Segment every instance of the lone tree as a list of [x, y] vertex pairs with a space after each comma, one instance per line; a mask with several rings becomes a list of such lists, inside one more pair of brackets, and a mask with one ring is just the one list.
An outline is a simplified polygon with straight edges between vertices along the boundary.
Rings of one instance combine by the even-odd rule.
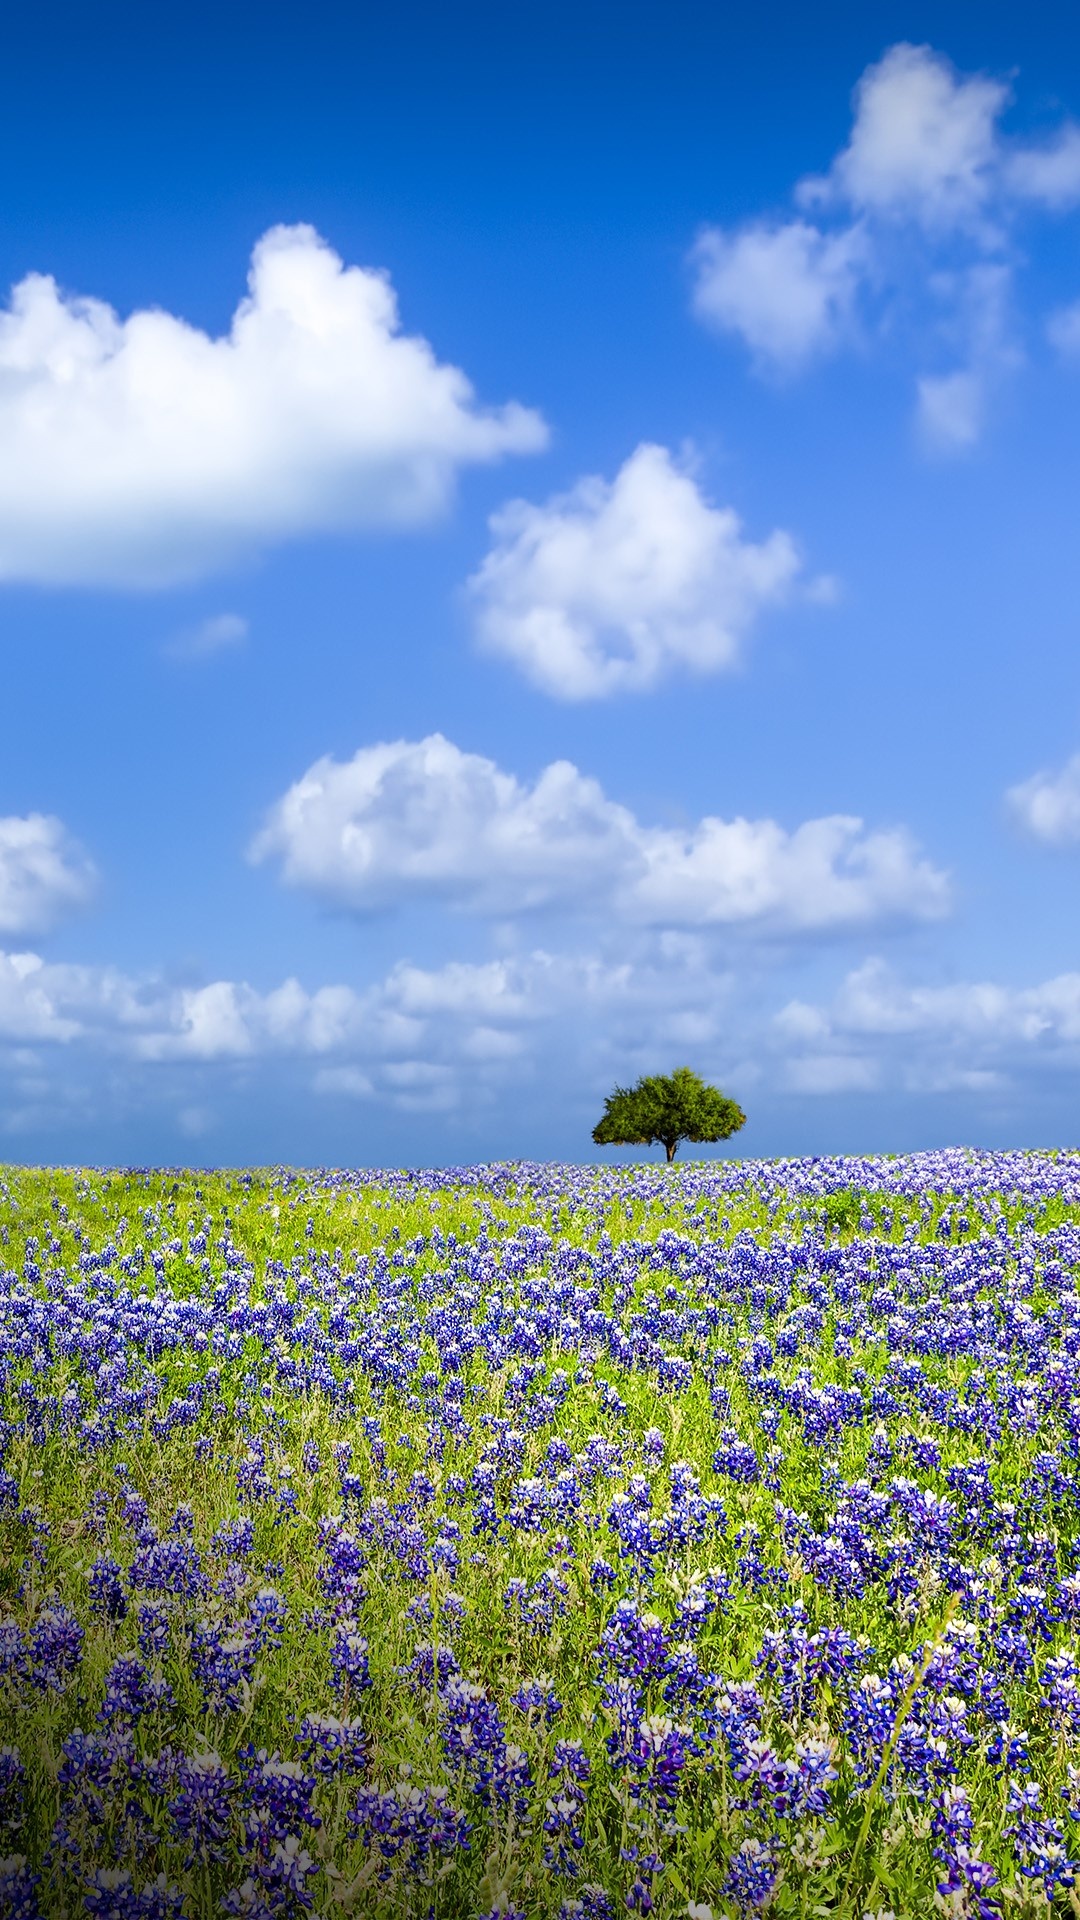
[[606, 1101], [604, 1113], [591, 1138], [600, 1145], [663, 1143], [668, 1164], [674, 1159], [679, 1141], [713, 1142], [730, 1137], [744, 1125], [746, 1116], [738, 1104], [704, 1081], [688, 1067], [677, 1068], [671, 1075], [643, 1076], [633, 1088], [616, 1088]]

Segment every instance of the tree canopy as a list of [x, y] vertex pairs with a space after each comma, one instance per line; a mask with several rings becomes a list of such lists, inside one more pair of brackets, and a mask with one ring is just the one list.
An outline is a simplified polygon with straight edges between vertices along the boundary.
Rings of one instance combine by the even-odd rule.
[[668, 1075], [643, 1076], [632, 1089], [617, 1087], [606, 1100], [604, 1114], [592, 1133], [593, 1142], [602, 1145], [663, 1143], [669, 1164], [674, 1158], [680, 1141], [713, 1142], [730, 1137], [745, 1124], [745, 1115], [739, 1105], [685, 1066]]

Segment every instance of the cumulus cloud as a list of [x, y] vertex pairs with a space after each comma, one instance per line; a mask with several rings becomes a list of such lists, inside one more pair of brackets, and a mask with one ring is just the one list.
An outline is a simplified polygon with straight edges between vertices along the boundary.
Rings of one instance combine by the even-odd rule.
[[790, 535], [777, 530], [757, 544], [747, 539], [734, 511], [709, 504], [692, 476], [664, 447], [644, 443], [630, 456], [611, 483], [593, 476], [539, 506], [518, 499], [503, 507], [490, 521], [495, 543], [470, 583], [481, 644], [514, 660], [534, 683], [557, 697], [573, 701], [647, 689], [675, 668], [707, 674], [732, 667], [745, 637], [762, 611], [789, 597], [799, 572], [799, 557]]
[[34, 952], [0, 952], [0, 1038], [9, 1041], [84, 1042], [107, 1046], [145, 1061], [242, 1059], [270, 1052], [329, 1053], [353, 1037], [362, 1012], [362, 998], [348, 987], [328, 987], [309, 994], [293, 979], [264, 995], [243, 982], [219, 981], [197, 988], [177, 986], [155, 976], [135, 977], [115, 968], [50, 963]]
[[1071, 1042], [1080, 1039], [1080, 974], [1070, 973], [1033, 988], [1017, 989], [986, 982], [962, 982], [932, 987], [911, 987], [898, 980], [882, 960], [871, 960], [847, 977], [833, 1013], [833, 1025], [851, 1032], [904, 1035], [944, 1033], [994, 1041], [1036, 1041], [1051, 1033]]
[[1018, 825], [1034, 837], [1052, 845], [1068, 845], [1080, 842], [1080, 754], [1076, 754], [1057, 772], [1041, 771], [1008, 790], [1006, 800], [1010, 813]]
[[[1010, 140], [1000, 126], [1012, 90], [993, 76], [960, 74], [932, 47], [899, 43], [865, 71], [854, 91], [851, 135], [824, 175], [805, 177], [795, 188], [797, 217], [752, 221], [737, 229], [705, 228], [691, 253], [695, 312], [710, 326], [741, 337], [759, 369], [790, 373], [827, 351], [888, 338], [893, 356], [902, 342], [926, 364], [917, 370], [918, 423], [923, 440], [935, 451], [965, 452], [980, 437], [994, 384], [1020, 362], [1012, 304], [1017, 254], [1011, 243], [1017, 217], [1026, 208], [1058, 213], [1080, 203], [1080, 127], [1067, 121], [1039, 143]], [[1050, 327], [1068, 340], [1070, 327], [1064, 316]]]
[[[24, 1095], [32, 1085], [45, 1106], [75, 1085], [73, 1056], [80, 1053], [112, 1062], [116, 1085], [123, 1074], [143, 1087], [161, 1077], [199, 1095], [238, 1069], [245, 1077], [275, 1061], [309, 1073], [310, 1091], [325, 1098], [374, 1099], [406, 1111], [448, 1109], [466, 1097], [473, 1104], [510, 1079], [520, 1082], [565, 1056], [567, 1034], [573, 1033], [574, 1074], [579, 1077], [585, 1061], [600, 1061], [605, 1075], [629, 1061], [645, 1063], [686, 1039], [679, 1023], [693, 1019], [696, 1045], [716, 1049], [730, 994], [730, 976], [718, 971], [694, 944], [663, 939], [614, 964], [592, 954], [554, 954], [537, 949], [497, 960], [423, 968], [405, 962], [362, 989], [339, 984], [309, 990], [294, 978], [264, 992], [243, 981], [219, 980], [198, 988], [178, 987], [155, 975], [138, 979], [110, 969], [51, 965], [34, 953], [0, 954], [0, 1039]], [[53, 1084], [48, 1059], [57, 1048], [65, 1053], [65, 1073]], [[187, 1111], [206, 1111], [201, 1097], [187, 1101]]]
[[961, 982], [929, 986], [908, 986], [878, 957], [849, 973], [830, 1005], [819, 1007], [795, 999], [774, 1016], [773, 1031], [786, 1058], [786, 1080], [793, 1089], [806, 1092], [891, 1084], [913, 1091], [949, 1091], [1007, 1084], [1009, 1076], [1034, 1057], [1054, 1065], [1075, 1064], [1080, 1037], [1080, 973], [1070, 972], [1030, 988], [1014, 988], [991, 982]]
[[264, 991], [245, 981], [219, 980], [194, 988], [106, 968], [54, 966], [34, 954], [0, 953], [0, 1037], [10, 1104], [0, 1107], [0, 1127], [15, 1127], [31, 1108], [37, 1125], [77, 1107], [89, 1115], [105, 1083], [112, 1102], [167, 1101], [190, 1133], [238, 1091], [276, 1083], [327, 1102], [358, 1101], [404, 1112], [476, 1111], [490, 1103], [539, 1096], [549, 1105], [688, 1056], [733, 1092], [814, 1097], [904, 1093], [1004, 1094], [1044, 1077], [1074, 1074], [1080, 1062], [1080, 973], [1069, 973], [1029, 988], [974, 981], [911, 986], [877, 958], [849, 972], [832, 998], [818, 1005], [794, 998], [775, 1013], [775, 980], [768, 973], [720, 968], [699, 934], [664, 932], [624, 940], [617, 961], [595, 952], [528, 949], [487, 960], [422, 967], [403, 962], [369, 985], [308, 987], [293, 978]]
[[716, 328], [740, 335], [760, 365], [787, 372], [795, 370], [813, 357], [839, 346], [849, 331], [859, 283], [866, 269], [864, 238], [859, 226], [829, 235], [800, 219], [774, 225], [752, 224], [731, 234], [709, 227], [700, 235], [692, 256], [695, 273], [693, 300], [696, 316]]
[[436, 734], [418, 742], [399, 741], [362, 749], [347, 763], [325, 758], [315, 763], [278, 801], [252, 848], [253, 858], [278, 860], [284, 880], [338, 906], [365, 913], [415, 899], [440, 899], [471, 912], [504, 916], [540, 909], [604, 916], [627, 925], [662, 927], [748, 926], [781, 933], [838, 928], [892, 918], [932, 918], [948, 910], [948, 878], [925, 859], [903, 828], [869, 832], [856, 816], [827, 816], [788, 831], [772, 820], [704, 818], [688, 829], [646, 826], [567, 760], [550, 764], [531, 785]]
[[0, 817], [0, 936], [36, 935], [48, 931], [61, 919], [89, 903], [98, 881], [93, 863], [56, 818], [36, 813], [28, 815]]
[[272, 228], [254, 249], [247, 289], [226, 336], [212, 337], [170, 313], [142, 309], [123, 319], [100, 300], [67, 295], [48, 275], [31, 274], [17, 285], [0, 320], [0, 580], [156, 588], [200, 576], [276, 540], [318, 531], [420, 522], [444, 508], [459, 467], [541, 447], [546, 431], [538, 415], [514, 403], [492, 410], [480, 406], [464, 373], [437, 360], [426, 339], [402, 332], [394, 291], [385, 273], [345, 264], [309, 226]]
[[1070, 121], [1057, 131], [1054, 137], [1042, 145], [1018, 150], [1010, 155], [1006, 164], [1006, 175], [1010, 188], [1018, 195], [1039, 202], [1053, 210], [1065, 210], [1080, 203], [1080, 126]]
[[854, 92], [854, 123], [848, 144], [836, 158], [826, 178], [803, 181], [798, 197], [807, 204], [835, 198], [863, 212], [912, 218], [929, 227], [940, 229], [979, 221], [997, 185], [1000, 167], [997, 121], [1010, 96], [1008, 87], [985, 76], [958, 77], [948, 61], [928, 47], [899, 42], [863, 74]]

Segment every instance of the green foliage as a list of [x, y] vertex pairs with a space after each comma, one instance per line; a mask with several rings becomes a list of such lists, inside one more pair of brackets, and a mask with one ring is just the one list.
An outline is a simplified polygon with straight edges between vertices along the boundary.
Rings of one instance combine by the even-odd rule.
[[713, 1142], [730, 1137], [744, 1125], [746, 1116], [738, 1104], [704, 1081], [688, 1067], [680, 1067], [670, 1075], [643, 1076], [632, 1089], [617, 1087], [606, 1101], [604, 1114], [591, 1135], [597, 1145], [663, 1143], [668, 1161], [672, 1161], [680, 1141]]
[[823, 1211], [826, 1224], [835, 1231], [853, 1233], [858, 1231], [861, 1225], [866, 1196], [858, 1189], [840, 1189], [826, 1195], [823, 1204]]

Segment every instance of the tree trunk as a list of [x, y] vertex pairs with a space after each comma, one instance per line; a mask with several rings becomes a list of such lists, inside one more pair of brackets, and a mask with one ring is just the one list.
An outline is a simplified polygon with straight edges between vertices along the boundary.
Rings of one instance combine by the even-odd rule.
[[674, 1160], [677, 1148], [677, 1140], [664, 1141], [666, 1153], [666, 1159], [669, 1164]]

